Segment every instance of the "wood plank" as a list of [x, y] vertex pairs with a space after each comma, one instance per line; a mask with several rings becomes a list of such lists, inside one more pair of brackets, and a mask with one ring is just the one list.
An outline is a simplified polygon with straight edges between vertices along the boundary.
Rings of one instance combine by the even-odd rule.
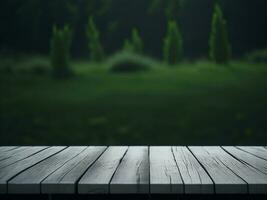
[[66, 147], [51, 147], [49, 148], [44, 150], [32, 156], [22, 160], [0, 170], [0, 194], [7, 193], [7, 183], [10, 179], [14, 177], [23, 171], [38, 163], [51, 156], [52, 155], [53, 155], [64, 149]]
[[62, 151], [43, 161], [37, 164], [25, 171], [18, 175], [14, 178], [8, 182], [8, 193], [17, 194], [39, 194], [41, 191], [40, 183], [47, 177], [56, 170], [58, 169], [82, 152], [86, 147], [68, 147]]
[[86, 172], [81, 179], [78, 184], [78, 193], [83, 194], [107, 194], [109, 191], [109, 184], [113, 175], [126, 152], [128, 148], [129, 147], [122, 147], [124, 146], [118, 147], [109, 147], [101, 156]]
[[149, 155], [150, 159], [150, 192], [153, 194], [174, 194], [178, 193], [180, 194], [184, 192], [184, 187], [182, 179], [173, 154], [172, 149], [171, 147], [150, 147]]
[[248, 147], [250, 146], [239, 146], [236, 148], [238, 148], [249, 153], [254, 155], [260, 158], [267, 160], [267, 149], [263, 147], [256, 146], [250, 147], [252, 146]]
[[4, 152], [12, 150], [18, 148], [18, 146], [0, 146], [0, 154]]
[[149, 194], [149, 160], [148, 147], [143, 146], [135, 147], [130, 147], [129, 148], [126, 154], [123, 158], [117, 170], [114, 175], [110, 184], [110, 193], [117, 194]]
[[[204, 167], [209, 174], [213, 181], [215, 185], [215, 193], [220, 194], [240, 194], [247, 193], [248, 191], [246, 182], [239, 177], [231, 170], [227, 167], [223, 161], [222, 163], [221, 157], [225, 156], [225, 151], [223, 154], [222, 149], [217, 150], [217, 147], [189, 147], [190, 151], [194, 154], [197, 159]], [[219, 151], [219, 153], [216, 153], [216, 151]]]
[[211, 194], [215, 192], [214, 189], [214, 185], [210, 177], [209, 176], [197, 160], [193, 155], [188, 149], [187, 147], [173, 147], [173, 153], [184, 183], [185, 191], [186, 194]]
[[12, 156], [16, 155], [18, 153], [24, 152], [23, 151], [28, 149], [30, 146], [23, 146], [18, 148], [17, 148], [7, 151], [4, 152], [0, 154], [0, 161], [4, 160], [11, 157]]
[[261, 172], [266, 174], [267, 176], [267, 161], [257, 157], [251, 154], [241, 150], [235, 147], [226, 147], [225, 145], [224, 149], [238, 160], [245, 163], [250, 165], [257, 169]]
[[43, 149], [49, 148], [44, 146], [40, 146], [38, 147], [28, 147], [26, 150], [19, 152], [16, 154], [4, 160], [0, 161], [0, 169], [6, 167], [10, 165], [26, 158], [39, 152], [40, 151], [45, 150]]
[[228, 153], [226, 151], [219, 147], [207, 147], [207, 150], [214, 156], [218, 157], [221, 162], [222, 162], [238, 176], [242, 178], [248, 185], [248, 192], [251, 194], [265, 194], [267, 191], [267, 175], [262, 173], [249, 165], [243, 162], [241, 162], [233, 157]]
[[107, 147], [102, 146], [102, 147], [98, 146], [100, 147], [90, 147], [86, 148], [83, 152], [57, 170], [45, 179], [41, 184], [41, 192], [45, 194], [74, 194], [76, 189], [76, 184], [79, 179], [84, 173], [95, 161], [105, 150]]

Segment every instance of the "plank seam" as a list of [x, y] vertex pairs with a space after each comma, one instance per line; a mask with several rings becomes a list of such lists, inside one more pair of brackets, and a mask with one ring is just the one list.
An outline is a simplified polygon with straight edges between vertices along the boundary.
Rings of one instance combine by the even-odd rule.
[[[242, 177], [237, 174], [229, 167], [223, 162], [220, 160], [221, 163], [231, 171], [238, 177], [243, 180], [246, 184], [247, 189], [247, 193], [249, 193], [249, 185], [247, 181], [242, 178]], [[244, 164], [245, 164], [245, 163], [241, 161], [227, 151], [221, 146], [219, 147], [229, 155], [239, 162], [240, 162]]]
[[[38, 164], [47, 159], [57, 154], [58, 153], [59, 153], [67, 148], [67, 147], [63, 148], [62, 150], [58, 151], [55, 153], [41, 160], [33, 165], [30, 166], [19, 172], [13, 176], [9, 179], [8, 179], [6, 183], [7, 183], [7, 191], [9, 191], [8, 188], [9, 184], [8, 183], [13, 179], [20, 174], [24, 172], [32, 167], [33, 167]], [[49, 147], [50, 148], [53, 146]]]
[[120, 165], [123, 160], [123, 159], [127, 153], [129, 149], [129, 146], [127, 146], [127, 149], [120, 160], [119, 161], [119, 162], [116, 168], [109, 181], [108, 186], [108, 193], [110, 194], [111, 193], [110, 190], [110, 185], [112, 181], [112, 180], [116, 173]]
[[257, 171], [261, 172], [259, 173], [267, 174], [267, 173], [260, 170], [249, 163], [241, 159], [240, 159], [234, 155], [226, 149], [223, 147], [221, 147], [225, 152], [229, 154], [234, 158], [240, 162], [246, 165], [248, 165]]
[[92, 164], [88, 166], [84, 172], [85, 173], [82, 173], [80, 177], [79, 177], [75, 183], [75, 194], [78, 194], [78, 184], [87, 171], [89, 170], [91, 166], [93, 166], [98, 159], [106, 152], [109, 147], [106, 147], [102, 153], [96, 158], [94, 162], [90, 163]]
[[29, 155], [26, 157], [18, 160], [13, 163], [11, 163], [3, 167], [0, 167], [0, 169], [7, 167], [16, 163], [23, 160], [35, 155], [36, 154], [41, 152], [51, 147], [48, 147], [50, 146], [46, 147], [45, 148], [38, 151], [30, 155]]
[[251, 155], [261, 159], [267, 161], [267, 159], [257, 156], [257, 155], [245, 150], [245, 149], [240, 148], [237, 146], [233, 146], [236, 148]]
[[181, 172], [178, 165], [177, 161], [174, 155], [173, 146], [171, 146], [171, 151], [173, 158], [174, 161], [178, 170], [179, 174], [183, 184], [183, 194], [185, 194], [185, 183], [181, 174]]
[[63, 167], [64, 165], [73, 159], [84, 151], [85, 151], [86, 147], [85, 149], [78, 153], [74, 156], [71, 158], [67, 160], [60, 166], [54, 170], [41, 180], [39, 184], [40, 190], [41, 195], [42, 193], [42, 182], [46, 179], [56, 171]]
[[213, 188], [214, 194], [218, 193], [216, 192], [216, 188], [215, 183], [213, 179], [207, 170], [204, 166], [198, 159], [196, 155], [194, 155], [194, 154], [191, 150], [189, 146], [186, 146], [186, 147], [196, 160], [204, 170], [207, 174], [211, 180], [213, 184]]

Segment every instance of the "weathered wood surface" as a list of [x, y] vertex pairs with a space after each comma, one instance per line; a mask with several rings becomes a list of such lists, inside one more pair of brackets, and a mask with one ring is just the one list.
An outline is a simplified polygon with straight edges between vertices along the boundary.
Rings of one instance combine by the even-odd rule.
[[102, 194], [109, 193], [109, 184], [117, 168], [126, 152], [128, 148], [129, 147], [109, 147], [103, 154], [88, 170], [81, 179], [78, 184], [78, 192], [84, 194]]
[[150, 189], [151, 193], [183, 193], [184, 189], [184, 185], [178, 168], [172, 151], [172, 147], [150, 147]]
[[148, 147], [129, 147], [125, 155], [121, 161], [110, 183], [110, 193], [115, 193], [119, 194], [123, 193], [127, 193], [144, 194], [149, 193], [149, 160]]
[[62, 146], [42, 147], [21, 147], [13, 146], [11, 147], [0, 147], [0, 194], [108, 194], [214, 194], [267, 194], [267, 149], [264, 147], [232, 147], [228, 146], [224, 147], [193, 147], [167, 146], [163, 147], [133, 146], [112, 146], [108, 147], [102, 146], [89, 146], [67, 147]]
[[188, 194], [210, 194], [214, 193], [214, 187], [213, 183], [211, 179], [204, 169], [202, 167], [198, 161], [186, 147], [173, 147], [173, 152], [183, 180], [185, 188], [185, 193]]

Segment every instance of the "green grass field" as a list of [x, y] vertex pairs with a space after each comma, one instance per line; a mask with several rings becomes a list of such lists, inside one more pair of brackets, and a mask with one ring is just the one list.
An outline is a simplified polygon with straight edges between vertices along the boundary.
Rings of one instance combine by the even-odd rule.
[[63, 145], [67, 144], [78, 145], [102, 145], [106, 144], [113, 145], [140, 145], [144, 144], [157, 145], [222, 145], [249, 144], [266, 145], [267, 135], [267, 66], [262, 64], [250, 64], [239, 62], [234, 62], [229, 66], [217, 66], [207, 62], [187, 63], [171, 68], [158, 64], [152, 71], [132, 74], [113, 74], [106, 70], [105, 65], [90, 64], [85, 62], [76, 62], [72, 64], [77, 76], [69, 80], [56, 80], [47, 75], [38, 76], [24, 71], [13, 74], [2, 72], [0, 76], [1, 88], [1, 114], [0, 118], [1, 134], [0, 145], [9, 145], [13, 144], [26, 145]]

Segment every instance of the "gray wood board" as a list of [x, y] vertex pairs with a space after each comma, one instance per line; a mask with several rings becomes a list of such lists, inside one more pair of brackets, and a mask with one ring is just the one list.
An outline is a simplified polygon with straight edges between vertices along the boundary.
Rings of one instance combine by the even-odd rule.
[[45, 149], [49, 147], [40, 146], [38, 147], [29, 147], [23, 151], [19, 152], [16, 154], [4, 160], [0, 161], [0, 169], [4, 167], [6, 167], [10, 165], [26, 158], [39, 152], [40, 151], [44, 150]]
[[47, 194], [71, 194], [75, 193], [76, 186], [77, 182], [88, 168], [92, 165], [99, 156], [103, 153], [106, 148], [107, 147], [102, 147], [98, 146], [100, 147], [89, 147], [87, 148], [77, 156], [50, 175], [41, 183], [41, 192]]
[[81, 179], [78, 184], [78, 192], [82, 194], [105, 194], [109, 193], [109, 184], [117, 168], [126, 152], [128, 148], [129, 147], [121, 146], [122, 147], [116, 146], [118, 147], [108, 147], [108, 148], [101, 156], [86, 172]]
[[218, 151], [217, 147], [188, 147], [209, 174], [213, 181], [215, 185], [215, 193], [220, 194], [244, 194], [248, 192], [246, 182], [236, 175], [233, 171], [229, 169], [221, 159], [222, 156], [225, 156], [224, 152], [219, 146], [219, 155], [214, 151]]
[[243, 146], [239, 146], [236, 148], [238, 148], [249, 153], [254, 155], [260, 158], [267, 160], [267, 150], [266, 148], [257, 146], [251, 147], [245, 146], [247, 147]]
[[138, 146], [140, 147], [134, 146], [136, 147], [130, 147], [120, 163], [110, 183], [110, 193], [121, 194], [149, 194], [149, 167], [148, 146]]
[[184, 183], [185, 191], [186, 194], [211, 194], [215, 192], [214, 189], [214, 185], [210, 177], [209, 176], [197, 160], [188, 149], [187, 147], [173, 147], [173, 153], [177, 163]]
[[0, 194], [7, 193], [7, 187], [8, 181], [23, 171], [31, 167], [45, 159], [52, 155], [53, 155], [64, 149], [66, 147], [51, 147], [49, 148], [44, 150], [32, 156], [20, 161], [13, 164], [9, 166], [5, 167], [0, 170]]
[[18, 194], [16, 193], [23, 194], [38, 194], [41, 192], [40, 183], [47, 177], [56, 170], [58, 169], [72, 159], [82, 152], [86, 147], [69, 147], [39, 163], [30, 168], [13, 178], [13, 179], [9, 181], [8, 186], [8, 191], [9, 193]]
[[17, 154], [18, 153], [24, 152], [23, 151], [28, 149], [29, 148], [31, 147], [29, 146], [21, 146], [23, 147], [19, 147], [8, 151], [6, 151], [0, 154], [0, 161], [7, 159]]
[[18, 146], [0, 146], [0, 154], [4, 152], [12, 150], [18, 148]]
[[151, 193], [164, 194], [170, 194], [174, 193], [175, 194], [180, 193], [180, 194], [184, 192], [184, 185], [178, 168], [172, 151], [172, 147], [168, 146], [169, 147], [150, 147], [150, 153], [149, 151], [150, 161], [150, 191]]
[[249, 153], [239, 149], [235, 147], [231, 147], [227, 146], [229, 147], [223, 147], [227, 152], [233, 156], [238, 160], [252, 166], [257, 169], [261, 172], [267, 175], [267, 161], [263, 159], [257, 157]]
[[206, 149], [213, 155], [219, 158], [220, 161], [224, 163], [224, 165], [228, 167], [230, 169], [238, 176], [244, 180], [248, 185], [248, 192], [252, 194], [263, 194], [267, 192], [267, 175], [262, 173], [249, 165], [236, 159], [220, 147], [207, 147]]

